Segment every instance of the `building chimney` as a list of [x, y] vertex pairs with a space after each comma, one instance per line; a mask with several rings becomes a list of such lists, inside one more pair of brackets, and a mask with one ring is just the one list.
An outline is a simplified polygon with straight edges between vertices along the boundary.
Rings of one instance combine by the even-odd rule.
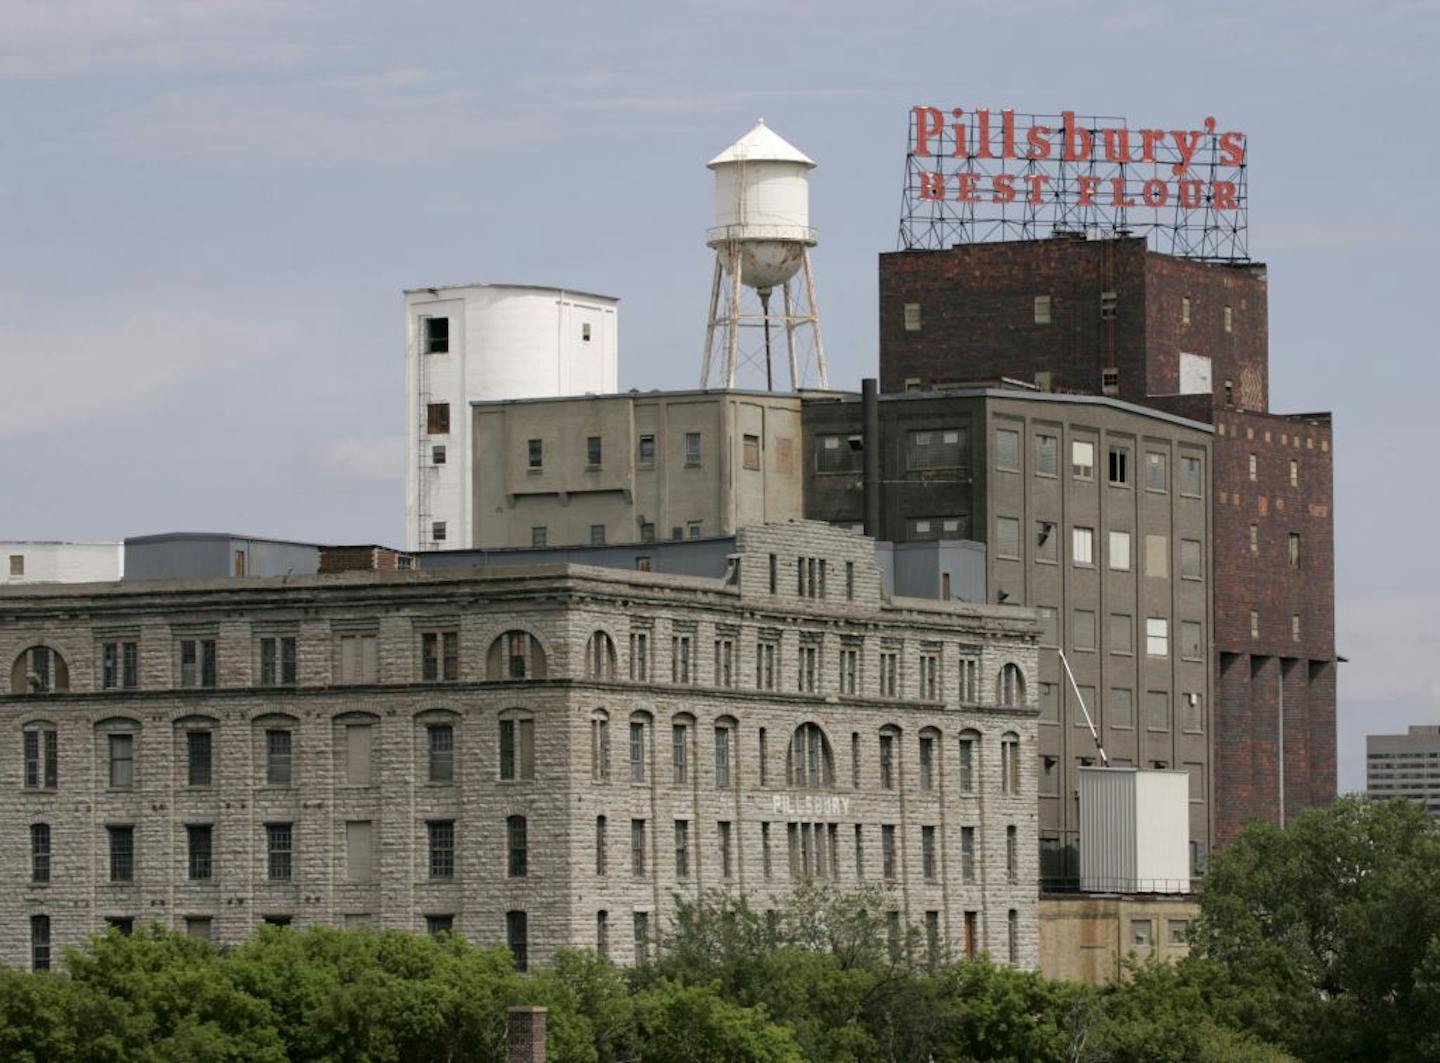
[[508, 1021], [509, 1063], [546, 1063], [547, 1024], [547, 1008], [538, 1006], [517, 1006], [508, 1008]]

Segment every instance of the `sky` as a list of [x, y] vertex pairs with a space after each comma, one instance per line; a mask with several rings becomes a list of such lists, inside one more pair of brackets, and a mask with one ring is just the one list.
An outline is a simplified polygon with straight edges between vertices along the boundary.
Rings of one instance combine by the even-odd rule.
[[621, 389], [696, 385], [712, 263], [704, 244], [713, 187], [704, 163], [762, 118], [819, 163], [811, 178], [816, 280], [832, 383], [850, 386], [877, 371], [877, 252], [895, 249], [909, 107], [919, 104], [1126, 116], [1131, 125], [1194, 129], [1208, 115], [1249, 135], [1250, 253], [1269, 264], [1272, 409], [1335, 411], [1337, 573], [1341, 790], [1363, 788], [1363, 735], [1440, 721], [1440, 676], [1426, 665], [1440, 629], [1440, 557], [1423, 532], [1440, 518], [1432, 413], [1440, 385], [1431, 325], [1440, 235], [1440, 3], [1436, 0], [928, 3], [791, 2], [539, 3], [268, 0], [0, 0], [0, 538], [112, 539], [166, 530], [223, 530], [317, 541], [404, 541], [402, 288], [477, 280], [564, 286], [620, 296]]

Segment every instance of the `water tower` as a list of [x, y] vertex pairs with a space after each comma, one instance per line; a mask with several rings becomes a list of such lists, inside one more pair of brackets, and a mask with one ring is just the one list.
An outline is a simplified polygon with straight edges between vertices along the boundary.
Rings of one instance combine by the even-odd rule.
[[[707, 164], [716, 176], [716, 217], [706, 243], [716, 254], [700, 386], [734, 387], [742, 367], [758, 376], [762, 371], [765, 390], [775, 390], [771, 342], [783, 334], [791, 389], [829, 387], [809, 251], [817, 242], [815, 230], [809, 227], [808, 173], [816, 164], [760, 121], [747, 134]], [[772, 297], [778, 287], [781, 297], [780, 313], [772, 313]]]

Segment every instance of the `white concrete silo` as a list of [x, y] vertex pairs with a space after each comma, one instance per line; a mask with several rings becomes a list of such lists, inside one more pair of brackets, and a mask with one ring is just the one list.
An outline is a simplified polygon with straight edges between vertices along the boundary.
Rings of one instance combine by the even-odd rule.
[[[809, 222], [809, 172], [817, 164], [769, 128], [762, 118], [748, 133], [707, 164], [715, 172], [715, 225], [708, 232], [707, 244], [716, 254], [701, 380], [702, 388], [714, 383], [733, 388], [741, 364], [764, 367], [767, 389], [774, 390], [771, 356], [772, 324], [784, 332], [792, 390], [807, 384], [828, 387], [809, 252], [818, 242]], [[742, 328], [759, 332], [763, 345], [752, 351], [742, 341]], [[776, 287], [782, 291], [781, 314], [771, 313], [771, 298]], [[746, 306], [745, 289], [755, 292], [760, 312]]]

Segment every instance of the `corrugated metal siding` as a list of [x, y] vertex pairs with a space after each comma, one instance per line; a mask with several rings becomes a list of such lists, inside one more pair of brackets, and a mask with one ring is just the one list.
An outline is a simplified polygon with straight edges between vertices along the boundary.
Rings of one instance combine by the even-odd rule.
[[1081, 889], [1090, 892], [1130, 891], [1136, 878], [1136, 771], [1132, 769], [1082, 768], [1078, 770], [1080, 805], [1080, 865]]

